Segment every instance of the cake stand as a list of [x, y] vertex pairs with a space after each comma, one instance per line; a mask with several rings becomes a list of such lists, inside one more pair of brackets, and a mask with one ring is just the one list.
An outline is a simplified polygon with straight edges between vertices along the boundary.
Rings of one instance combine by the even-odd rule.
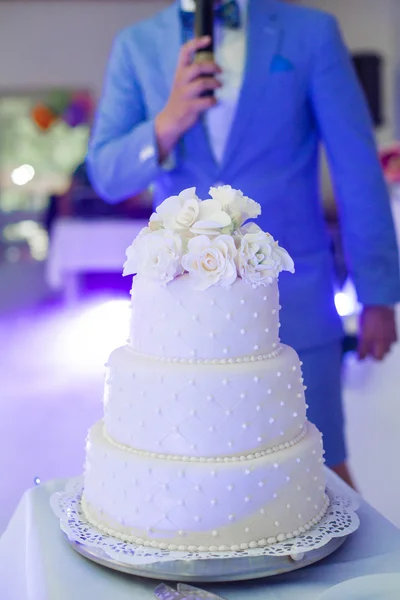
[[359, 519], [356, 513], [358, 506], [357, 501], [344, 497], [332, 486], [328, 485], [327, 492], [330, 504], [324, 517], [316, 527], [294, 539], [266, 547], [232, 552], [206, 552], [196, 553], [162, 550], [130, 544], [104, 534], [87, 522], [81, 508], [81, 501], [84, 478], [80, 477], [69, 481], [64, 492], [54, 493], [50, 500], [53, 511], [60, 520], [60, 526], [68, 542], [79, 554], [92, 561], [108, 568], [137, 576], [166, 581], [197, 582], [224, 582], [256, 579], [285, 573], [311, 565], [325, 558], [337, 550], [359, 526]]

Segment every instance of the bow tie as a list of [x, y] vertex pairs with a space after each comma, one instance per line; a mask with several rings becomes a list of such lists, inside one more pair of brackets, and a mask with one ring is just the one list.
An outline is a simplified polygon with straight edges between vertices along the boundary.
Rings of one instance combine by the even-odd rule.
[[[240, 10], [237, 0], [228, 0], [217, 5], [214, 10], [215, 20], [227, 28], [232, 29], [239, 29], [241, 25]], [[185, 31], [189, 32], [193, 32], [195, 24], [195, 12], [192, 12], [181, 10], [181, 19]]]

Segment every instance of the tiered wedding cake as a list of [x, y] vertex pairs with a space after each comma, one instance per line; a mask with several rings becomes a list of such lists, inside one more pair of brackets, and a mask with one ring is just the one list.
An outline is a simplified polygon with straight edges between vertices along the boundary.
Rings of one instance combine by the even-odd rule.
[[125, 274], [138, 273], [133, 282], [130, 344], [113, 352], [109, 360], [104, 403], [104, 420], [89, 430], [83, 508], [87, 519], [101, 530], [128, 541], [164, 549], [197, 551], [253, 548], [292, 538], [316, 525], [327, 509], [321, 435], [307, 420], [301, 365], [295, 350], [279, 343], [279, 303], [277, 279], [281, 270], [293, 271], [293, 263], [288, 254], [254, 224], [242, 226], [244, 222], [261, 214], [259, 205], [227, 186], [211, 189], [212, 200], [199, 201], [193, 188], [163, 202], [126, 254]]

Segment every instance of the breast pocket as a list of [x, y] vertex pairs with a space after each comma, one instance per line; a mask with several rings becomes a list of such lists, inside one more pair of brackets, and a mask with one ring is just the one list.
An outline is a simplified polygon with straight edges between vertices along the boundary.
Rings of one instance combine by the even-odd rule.
[[305, 103], [306, 99], [305, 87], [302, 82], [294, 71], [281, 71], [270, 73], [265, 89], [266, 99], [266, 104], [269, 114], [269, 120], [276, 119], [277, 126], [287, 125], [295, 120]]

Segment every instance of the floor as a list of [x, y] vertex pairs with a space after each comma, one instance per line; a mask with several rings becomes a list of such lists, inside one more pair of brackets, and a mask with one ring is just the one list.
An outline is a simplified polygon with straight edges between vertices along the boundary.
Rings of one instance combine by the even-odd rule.
[[[26, 489], [34, 485], [37, 478], [43, 481], [58, 477], [68, 477], [81, 473], [84, 457], [84, 446], [87, 429], [102, 413], [103, 365], [112, 349], [126, 341], [128, 307], [127, 296], [92, 295], [71, 309], [57, 303], [33, 310], [22, 307], [12, 313], [6, 312], [0, 322], [0, 534], [5, 527], [18, 501]], [[399, 527], [400, 471], [398, 467], [400, 420], [400, 344], [383, 366], [370, 363], [360, 364], [351, 356], [345, 364], [345, 396], [351, 464], [360, 489], [367, 499]]]

